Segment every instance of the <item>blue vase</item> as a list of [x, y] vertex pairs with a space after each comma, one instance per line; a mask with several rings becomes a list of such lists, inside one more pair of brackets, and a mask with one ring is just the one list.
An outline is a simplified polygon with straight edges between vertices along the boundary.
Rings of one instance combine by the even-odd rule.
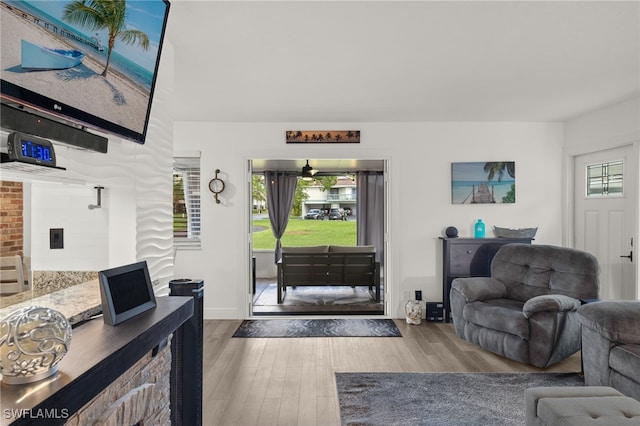
[[485, 236], [485, 225], [482, 221], [482, 219], [478, 219], [476, 225], [475, 223], [474, 232], [475, 238], [484, 238]]

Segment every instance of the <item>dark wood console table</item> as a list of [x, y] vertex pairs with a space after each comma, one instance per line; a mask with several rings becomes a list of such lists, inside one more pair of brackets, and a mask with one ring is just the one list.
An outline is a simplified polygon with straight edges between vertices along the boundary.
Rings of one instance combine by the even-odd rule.
[[15, 417], [10, 414], [22, 410], [60, 412], [71, 415], [79, 410], [147, 353], [166, 344], [169, 336], [194, 314], [193, 297], [172, 296], [157, 298], [157, 307], [141, 314], [115, 327], [104, 324], [102, 318], [97, 318], [73, 329], [73, 335], [69, 351], [58, 365], [58, 373], [52, 377], [41, 381], [23, 385], [9, 385], [2, 383], [0, 391], [0, 405], [2, 409], [0, 416], [0, 425], [49, 425], [65, 424], [65, 419]]
[[449, 295], [452, 281], [456, 278], [465, 277], [490, 277], [491, 262], [499, 248], [503, 245], [513, 243], [518, 243], [531, 244], [532, 238], [441, 238], [443, 243], [443, 296], [444, 314], [445, 322], [451, 322]]

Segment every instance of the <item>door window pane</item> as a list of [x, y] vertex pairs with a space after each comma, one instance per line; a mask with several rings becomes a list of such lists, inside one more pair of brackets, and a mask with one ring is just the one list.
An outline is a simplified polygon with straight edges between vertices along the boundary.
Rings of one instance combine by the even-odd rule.
[[586, 184], [587, 196], [618, 196], [623, 195], [623, 160], [613, 162], [591, 165], [587, 166], [586, 174], [587, 186]]

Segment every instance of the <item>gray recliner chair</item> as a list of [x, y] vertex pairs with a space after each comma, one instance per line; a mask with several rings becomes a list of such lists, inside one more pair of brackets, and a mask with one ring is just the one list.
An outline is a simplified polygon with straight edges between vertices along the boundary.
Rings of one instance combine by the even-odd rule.
[[589, 386], [611, 386], [628, 396], [640, 400], [640, 301], [604, 301], [581, 306], [578, 310], [578, 317], [582, 325], [582, 355], [585, 378], [585, 384]]
[[499, 249], [491, 264], [491, 277], [458, 278], [453, 281], [450, 298], [452, 316], [457, 336], [492, 352], [516, 361], [544, 368], [557, 363], [581, 349], [581, 331], [576, 311], [583, 299], [594, 299], [598, 297], [599, 283], [599, 270], [597, 259], [589, 253], [575, 249], [544, 245], [506, 244]]

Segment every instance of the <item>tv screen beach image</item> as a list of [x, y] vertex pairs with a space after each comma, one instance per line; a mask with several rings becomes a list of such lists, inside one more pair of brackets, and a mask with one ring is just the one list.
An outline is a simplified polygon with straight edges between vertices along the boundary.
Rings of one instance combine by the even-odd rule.
[[452, 204], [475, 204], [498, 203], [515, 203], [515, 162], [460, 162], [452, 164], [451, 172], [452, 196]]
[[[0, 4], [1, 24], [1, 77], [5, 96], [5, 82], [35, 93], [98, 118], [141, 134], [145, 131], [168, 7], [162, 0], [129, 0], [125, 2], [104, 2], [86, 3], [95, 9], [90, 13], [83, 9], [82, 2], [66, 1], [23, 1], [1, 0]], [[88, 16], [96, 12], [107, 16], [115, 6], [124, 8], [124, 15], [113, 12], [113, 16], [125, 16], [114, 24], [106, 25]]]

